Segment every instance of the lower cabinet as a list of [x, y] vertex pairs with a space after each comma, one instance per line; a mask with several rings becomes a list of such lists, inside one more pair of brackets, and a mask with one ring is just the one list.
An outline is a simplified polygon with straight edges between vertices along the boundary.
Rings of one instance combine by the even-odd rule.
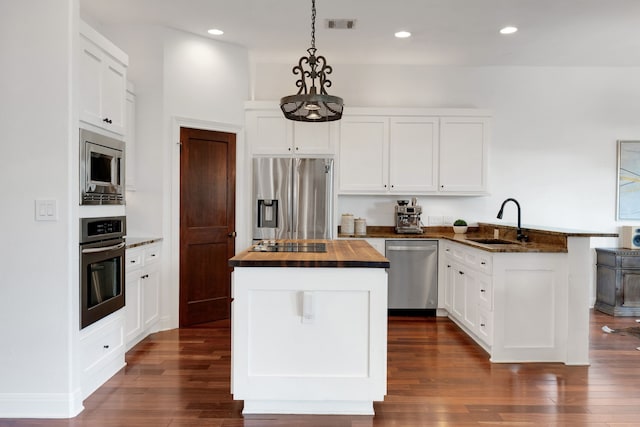
[[126, 346], [126, 350], [128, 350], [149, 334], [156, 331], [160, 315], [160, 244], [150, 244], [126, 250], [126, 281], [124, 334]]
[[125, 365], [125, 359], [123, 310], [118, 311], [83, 329], [80, 333], [80, 352], [82, 395], [83, 400], [103, 384]]
[[567, 319], [569, 303], [568, 253], [535, 253], [529, 252], [513, 253], [499, 252], [493, 253], [446, 240], [441, 240], [440, 265], [440, 290], [443, 294], [441, 305], [456, 324], [489, 353], [492, 362], [568, 362], [567, 341], [570, 334]]
[[444, 273], [443, 279], [444, 283], [444, 307], [456, 323], [463, 325], [484, 348], [488, 349], [492, 342], [492, 335], [487, 331], [491, 330], [492, 316], [492, 280], [490, 275], [486, 273], [491, 267], [491, 257], [481, 251], [444, 241], [442, 245], [443, 249], [442, 253]]

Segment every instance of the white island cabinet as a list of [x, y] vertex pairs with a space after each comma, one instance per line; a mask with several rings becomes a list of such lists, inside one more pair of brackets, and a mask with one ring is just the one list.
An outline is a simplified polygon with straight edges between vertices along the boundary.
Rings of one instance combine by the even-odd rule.
[[[387, 321], [387, 260], [363, 240], [327, 241], [327, 252], [323, 254], [295, 253], [259, 253], [246, 251], [231, 259], [230, 264], [234, 267], [232, 289], [232, 392], [235, 399], [244, 400], [243, 414], [270, 413], [307, 414], [373, 414], [373, 402], [383, 400], [386, 393]], [[352, 254], [365, 255], [359, 259], [347, 259]]]

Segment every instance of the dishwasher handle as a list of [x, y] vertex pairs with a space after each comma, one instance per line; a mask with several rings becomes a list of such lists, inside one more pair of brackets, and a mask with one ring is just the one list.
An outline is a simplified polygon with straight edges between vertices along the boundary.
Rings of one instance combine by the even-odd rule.
[[431, 246], [390, 246], [385, 249], [388, 251], [425, 251], [432, 252], [437, 250], [437, 247]]

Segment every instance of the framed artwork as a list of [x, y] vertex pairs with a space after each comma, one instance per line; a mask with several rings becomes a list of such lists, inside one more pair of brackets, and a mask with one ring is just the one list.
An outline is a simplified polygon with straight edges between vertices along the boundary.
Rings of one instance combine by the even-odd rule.
[[617, 176], [617, 220], [640, 220], [640, 141], [620, 141], [619, 139], [617, 150], [618, 157], [617, 162], [618, 175]]

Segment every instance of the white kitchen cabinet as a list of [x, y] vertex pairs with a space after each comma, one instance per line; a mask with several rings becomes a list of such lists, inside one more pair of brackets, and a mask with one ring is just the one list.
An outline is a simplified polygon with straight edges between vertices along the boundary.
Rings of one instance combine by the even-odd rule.
[[150, 333], [155, 332], [160, 317], [160, 247], [157, 243], [137, 247], [126, 251], [126, 265], [125, 270], [126, 274], [125, 301], [125, 339], [127, 351]]
[[124, 137], [125, 141], [125, 175], [126, 191], [136, 191], [136, 166], [135, 162], [136, 156], [136, 97], [134, 85], [130, 82], [127, 83], [126, 98], [126, 129]]
[[482, 117], [441, 117], [440, 121], [439, 180], [439, 191], [445, 193], [481, 193], [487, 191], [487, 171], [489, 132], [489, 119]]
[[81, 121], [120, 135], [125, 135], [126, 109], [126, 71], [129, 57], [109, 41], [82, 21], [80, 28], [79, 86], [79, 117]]
[[252, 154], [262, 156], [270, 155], [275, 156], [301, 155], [308, 156], [333, 156], [335, 152], [335, 142], [337, 131], [337, 124], [333, 122], [325, 122], [313, 123], [292, 121], [284, 118], [283, 112], [275, 105], [267, 104], [255, 103], [247, 103], [246, 119], [247, 129], [247, 138]]
[[389, 122], [387, 118], [375, 116], [367, 116], [347, 117], [343, 116], [340, 126], [340, 142], [338, 159], [339, 163], [339, 186], [341, 193], [384, 193], [388, 191], [389, 169]]
[[125, 355], [122, 309], [81, 330], [79, 342], [82, 392], [83, 400], [103, 384], [125, 365]]
[[339, 159], [340, 163], [340, 192], [345, 193], [370, 193], [423, 194], [437, 191], [436, 163], [438, 146], [438, 118], [422, 117], [401, 117], [357, 116], [343, 118], [341, 122]]
[[[486, 180], [490, 121], [488, 116], [468, 116], [474, 112], [465, 111], [459, 116], [438, 116], [437, 113], [444, 114], [447, 110], [430, 111], [401, 109], [384, 111], [385, 114], [362, 114], [371, 110], [365, 108], [343, 117], [340, 124], [339, 153], [339, 191], [343, 194], [393, 194], [416, 195], [473, 195], [486, 193]], [[400, 115], [404, 112], [412, 115]]]
[[441, 244], [441, 267], [445, 271], [440, 276], [439, 286], [444, 292], [443, 305], [452, 320], [489, 353], [492, 362], [568, 362], [566, 309], [568, 302], [567, 253], [494, 253], [472, 248], [466, 245], [445, 240]]

